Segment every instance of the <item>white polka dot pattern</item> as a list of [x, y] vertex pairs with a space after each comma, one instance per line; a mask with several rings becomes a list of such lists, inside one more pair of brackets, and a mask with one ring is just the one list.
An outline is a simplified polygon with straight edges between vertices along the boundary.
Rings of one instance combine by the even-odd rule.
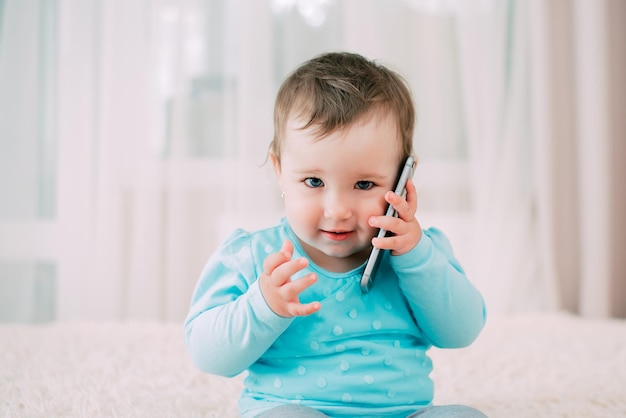
[[[400, 298], [391, 298], [374, 290], [365, 297], [361, 295], [356, 277], [351, 281], [320, 279], [319, 286], [304, 298], [322, 301], [322, 310], [315, 315], [297, 318], [273, 346], [282, 357], [274, 359], [272, 348], [262, 362], [263, 367], [251, 366], [251, 375], [259, 381], [259, 391], [263, 390], [263, 380], [275, 371], [273, 387], [287, 399], [301, 400], [311, 398], [328, 402], [384, 405], [391, 402], [407, 404], [429, 398], [432, 394], [432, 385], [417, 384], [422, 379], [429, 383], [430, 362], [425, 361], [425, 348], [419, 339], [419, 331], [412, 322], [407, 322], [408, 309]], [[291, 373], [287, 372], [291, 363]]]
[[[413, 318], [413, 312], [398, 284], [398, 280], [386, 252], [379, 269], [376, 284], [368, 294], [362, 294], [359, 283], [363, 267], [342, 274], [323, 271], [312, 262], [296, 278], [312, 272], [318, 275], [318, 281], [299, 295], [302, 303], [321, 301], [321, 311], [310, 316], [295, 318], [268, 342], [269, 348], [248, 369], [242, 403], [250, 410], [267, 405], [268, 402], [286, 401], [306, 405], [329, 405], [333, 407], [349, 407], [350, 411], [395, 408], [400, 405], [427, 404], [433, 399], [433, 387], [429, 376], [433, 366], [425, 352], [431, 347]], [[226, 249], [222, 266], [245, 276], [245, 281], [231, 280], [233, 288], [240, 292], [250, 288], [262, 270], [262, 259], [279, 250], [286, 238], [295, 244], [293, 258], [303, 257], [302, 249], [289, 226], [282, 224], [254, 236], [242, 233], [234, 238], [239, 246]], [[259, 306], [252, 306], [248, 312], [254, 316], [260, 312]]]

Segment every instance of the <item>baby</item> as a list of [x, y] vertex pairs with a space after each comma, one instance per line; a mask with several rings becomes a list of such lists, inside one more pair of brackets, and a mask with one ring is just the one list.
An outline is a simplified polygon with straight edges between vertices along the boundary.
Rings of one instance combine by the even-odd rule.
[[[409, 88], [397, 73], [360, 55], [349, 53], [327, 53], [305, 63], [285, 80], [277, 95], [274, 120], [275, 131], [269, 154], [284, 201], [285, 218], [273, 227], [253, 232], [236, 230], [210, 258], [196, 286], [185, 325], [185, 339], [193, 361], [204, 372], [231, 377], [247, 371], [239, 404], [241, 417], [425, 417], [444, 416], [485, 417], [479, 410], [460, 405], [433, 406], [432, 362], [427, 355], [429, 347], [458, 348], [472, 344], [485, 323], [485, 308], [482, 296], [468, 280], [444, 234], [436, 228], [422, 229], [416, 217], [417, 195], [412, 179], [406, 185], [406, 198], [392, 192], [399, 171], [407, 157], [412, 156], [415, 112]], [[371, 291], [363, 294], [360, 284], [366, 261], [373, 247], [384, 250]], [[384, 216], [387, 204], [393, 205], [398, 217]], [[378, 229], [390, 231], [388, 235], [376, 238]]]

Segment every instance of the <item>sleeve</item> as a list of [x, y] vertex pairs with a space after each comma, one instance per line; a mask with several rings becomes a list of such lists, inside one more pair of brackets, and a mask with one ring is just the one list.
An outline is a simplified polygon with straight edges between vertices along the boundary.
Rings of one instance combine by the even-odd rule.
[[251, 250], [249, 235], [240, 229], [231, 236], [209, 260], [200, 277], [193, 294], [190, 309], [185, 322], [185, 340], [187, 348], [196, 367], [208, 373], [231, 377], [243, 372], [261, 356], [285, 330], [294, 319], [280, 317], [270, 309], [262, 295], [257, 279], [256, 264]]
[[471, 344], [481, 332], [486, 320], [486, 308], [481, 294], [468, 279], [464, 271], [454, 256], [450, 243], [443, 233], [434, 227], [423, 231], [421, 240], [413, 250], [403, 255], [390, 257], [392, 267], [399, 277], [399, 284], [411, 307], [415, 321], [425, 335], [434, 346], [441, 348], [460, 348]]

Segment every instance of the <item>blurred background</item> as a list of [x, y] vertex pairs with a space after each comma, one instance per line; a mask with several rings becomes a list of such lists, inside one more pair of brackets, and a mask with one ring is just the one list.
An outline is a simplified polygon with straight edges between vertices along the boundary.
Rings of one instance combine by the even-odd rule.
[[33, 323], [60, 320], [117, 320], [136, 319], [183, 321], [199, 273], [210, 254], [235, 227], [254, 229], [274, 224], [282, 215], [281, 200], [265, 155], [272, 136], [273, 98], [282, 80], [302, 62], [322, 52], [344, 50], [361, 53], [401, 72], [413, 88], [418, 114], [415, 142], [419, 163], [415, 176], [419, 193], [418, 217], [424, 226], [438, 225], [449, 236], [468, 275], [485, 296], [490, 314], [515, 314], [564, 310], [585, 316], [626, 317], [626, 45], [626, 2], [617, 0], [0, 0], [0, 321]]

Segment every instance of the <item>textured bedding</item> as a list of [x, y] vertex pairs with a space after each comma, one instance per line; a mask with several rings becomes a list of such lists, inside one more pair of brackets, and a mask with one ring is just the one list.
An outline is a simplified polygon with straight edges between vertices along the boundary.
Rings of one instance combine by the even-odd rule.
[[[242, 377], [231, 379], [207, 375], [195, 370], [185, 352], [181, 324], [149, 322], [71, 322], [40, 325], [0, 325], [0, 416], [13, 417], [237, 417], [236, 405]], [[489, 318], [484, 331], [474, 345], [460, 350], [430, 350], [436, 368], [432, 375], [436, 387], [435, 403], [463, 403], [479, 408], [491, 417], [626, 417], [626, 321], [585, 319], [564, 314]]]

